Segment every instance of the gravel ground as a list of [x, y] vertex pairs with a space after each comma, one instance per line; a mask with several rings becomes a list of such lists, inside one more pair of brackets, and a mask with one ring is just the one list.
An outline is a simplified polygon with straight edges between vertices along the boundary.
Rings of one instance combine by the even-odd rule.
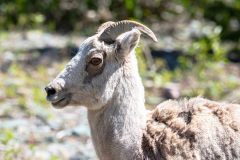
[[86, 108], [80, 107], [69, 107], [59, 110], [53, 108], [45, 99], [44, 86], [57, 75], [72, 55], [64, 47], [70, 44], [76, 46], [82, 42], [82, 37], [78, 38], [56, 34], [45, 33], [38, 31], [31, 31], [23, 33], [15, 32], [1, 34], [0, 39], [0, 128], [0, 159], [7, 160], [93, 160], [97, 159], [90, 136], [90, 132], [87, 120]]
[[[20, 160], [24, 159], [29, 160], [27, 159], [42, 160], [54, 159], [68, 160], [93, 160], [97, 159], [94, 150], [90, 137], [90, 132], [87, 121], [86, 112], [85, 108], [77, 108], [69, 107], [62, 110], [57, 110], [49, 108], [44, 111], [42, 109], [41, 113], [31, 117], [27, 116], [19, 110], [12, 114], [8, 117], [1, 115], [1, 121], [0, 130], [6, 130], [13, 131], [14, 137], [9, 141], [7, 145], [1, 144], [0, 147], [0, 153], [2, 153], [11, 151], [12, 150], [16, 150], [16, 153], [13, 153], [15, 158]], [[47, 119], [42, 112], [46, 112], [50, 113], [51, 117]], [[4, 156], [6, 157], [6, 153], [5, 155], [0, 154], [0, 159], [4, 159]], [[4, 104], [0, 106], [1, 108], [7, 106]]]

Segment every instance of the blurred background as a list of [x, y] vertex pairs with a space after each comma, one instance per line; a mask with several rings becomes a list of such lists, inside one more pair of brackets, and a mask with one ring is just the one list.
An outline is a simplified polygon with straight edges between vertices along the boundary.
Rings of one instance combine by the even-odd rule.
[[180, 99], [184, 97], [202, 96], [214, 100], [240, 103], [240, 0], [204, 0], [200, 1], [184, 0], [113, 0], [43, 0], [39, 1], [19, 0], [0, 0], [0, 159], [9, 160], [95, 160], [96, 156], [93, 148], [87, 123], [86, 110], [82, 108], [71, 107], [61, 110], [53, 109], [45, 99], [44, 86], [58, 74], [65, 65], [78, 51], [78, 47], [85, 38], [94, 34], [101, 23], [111, 20], [116, 21], [126, 19], [136, 20], [145, 24], [154, 31], [160, 41], [156, 43], [143, 39], [136, 50], [140, 71], [146, 91], [146, 107], [151, 109], [159, 103], [167, 99]]

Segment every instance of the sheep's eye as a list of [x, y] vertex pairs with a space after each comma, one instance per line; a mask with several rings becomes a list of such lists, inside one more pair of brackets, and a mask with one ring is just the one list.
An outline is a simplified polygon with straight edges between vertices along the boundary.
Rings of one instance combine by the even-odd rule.
[[90, 62], [91, 64], [96, 66], [102, 63], [102, 59], [97, 57], [95, 57], [91, 59]]

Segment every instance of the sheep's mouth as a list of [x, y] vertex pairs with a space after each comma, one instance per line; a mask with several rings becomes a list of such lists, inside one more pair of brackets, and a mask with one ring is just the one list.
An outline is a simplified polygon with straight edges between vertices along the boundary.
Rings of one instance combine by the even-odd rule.
[[70, 95], [65, 96], [67, 97], [63, 97], [55, 101], [52, 101], [51, 104], [52, 104], [54, 108], [62, 108], [66, 106], [70, 103], [70, 99], [71, 99]]

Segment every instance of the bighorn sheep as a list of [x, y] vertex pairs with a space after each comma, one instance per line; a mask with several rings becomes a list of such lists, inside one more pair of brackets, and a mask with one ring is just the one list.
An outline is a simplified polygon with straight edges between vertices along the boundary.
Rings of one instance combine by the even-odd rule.
[[147, 111], [144, 106], [144, 89], [138, 71], [137, 62], [134, 51], [139, 41], [141, 32], [156, 42], [157, 40], [153, 32], [145, 26], [137, 22], [125, 20], [118, 22], [108, 22], [103, 24], [95, 35], [86, 39], [80, 46], [78, 54], [68, 63], [66, 67], [45, 89], [47, 93], [47, 99], [51, 102], [54, 107], [62, 108], [68, 105], [82, 105], [87, 107], [88, 111], [88, 117], [93, 141], [98, 157], [102, 160], [112, 160], [157, 159], [181, 160], [190, 159], [226, 159], [231, 160], [236, 159], [240, 159], [240, 105], [220, 103], [201, 98], [179, 101], [167, 101], [162, 103], [152, 111]]

